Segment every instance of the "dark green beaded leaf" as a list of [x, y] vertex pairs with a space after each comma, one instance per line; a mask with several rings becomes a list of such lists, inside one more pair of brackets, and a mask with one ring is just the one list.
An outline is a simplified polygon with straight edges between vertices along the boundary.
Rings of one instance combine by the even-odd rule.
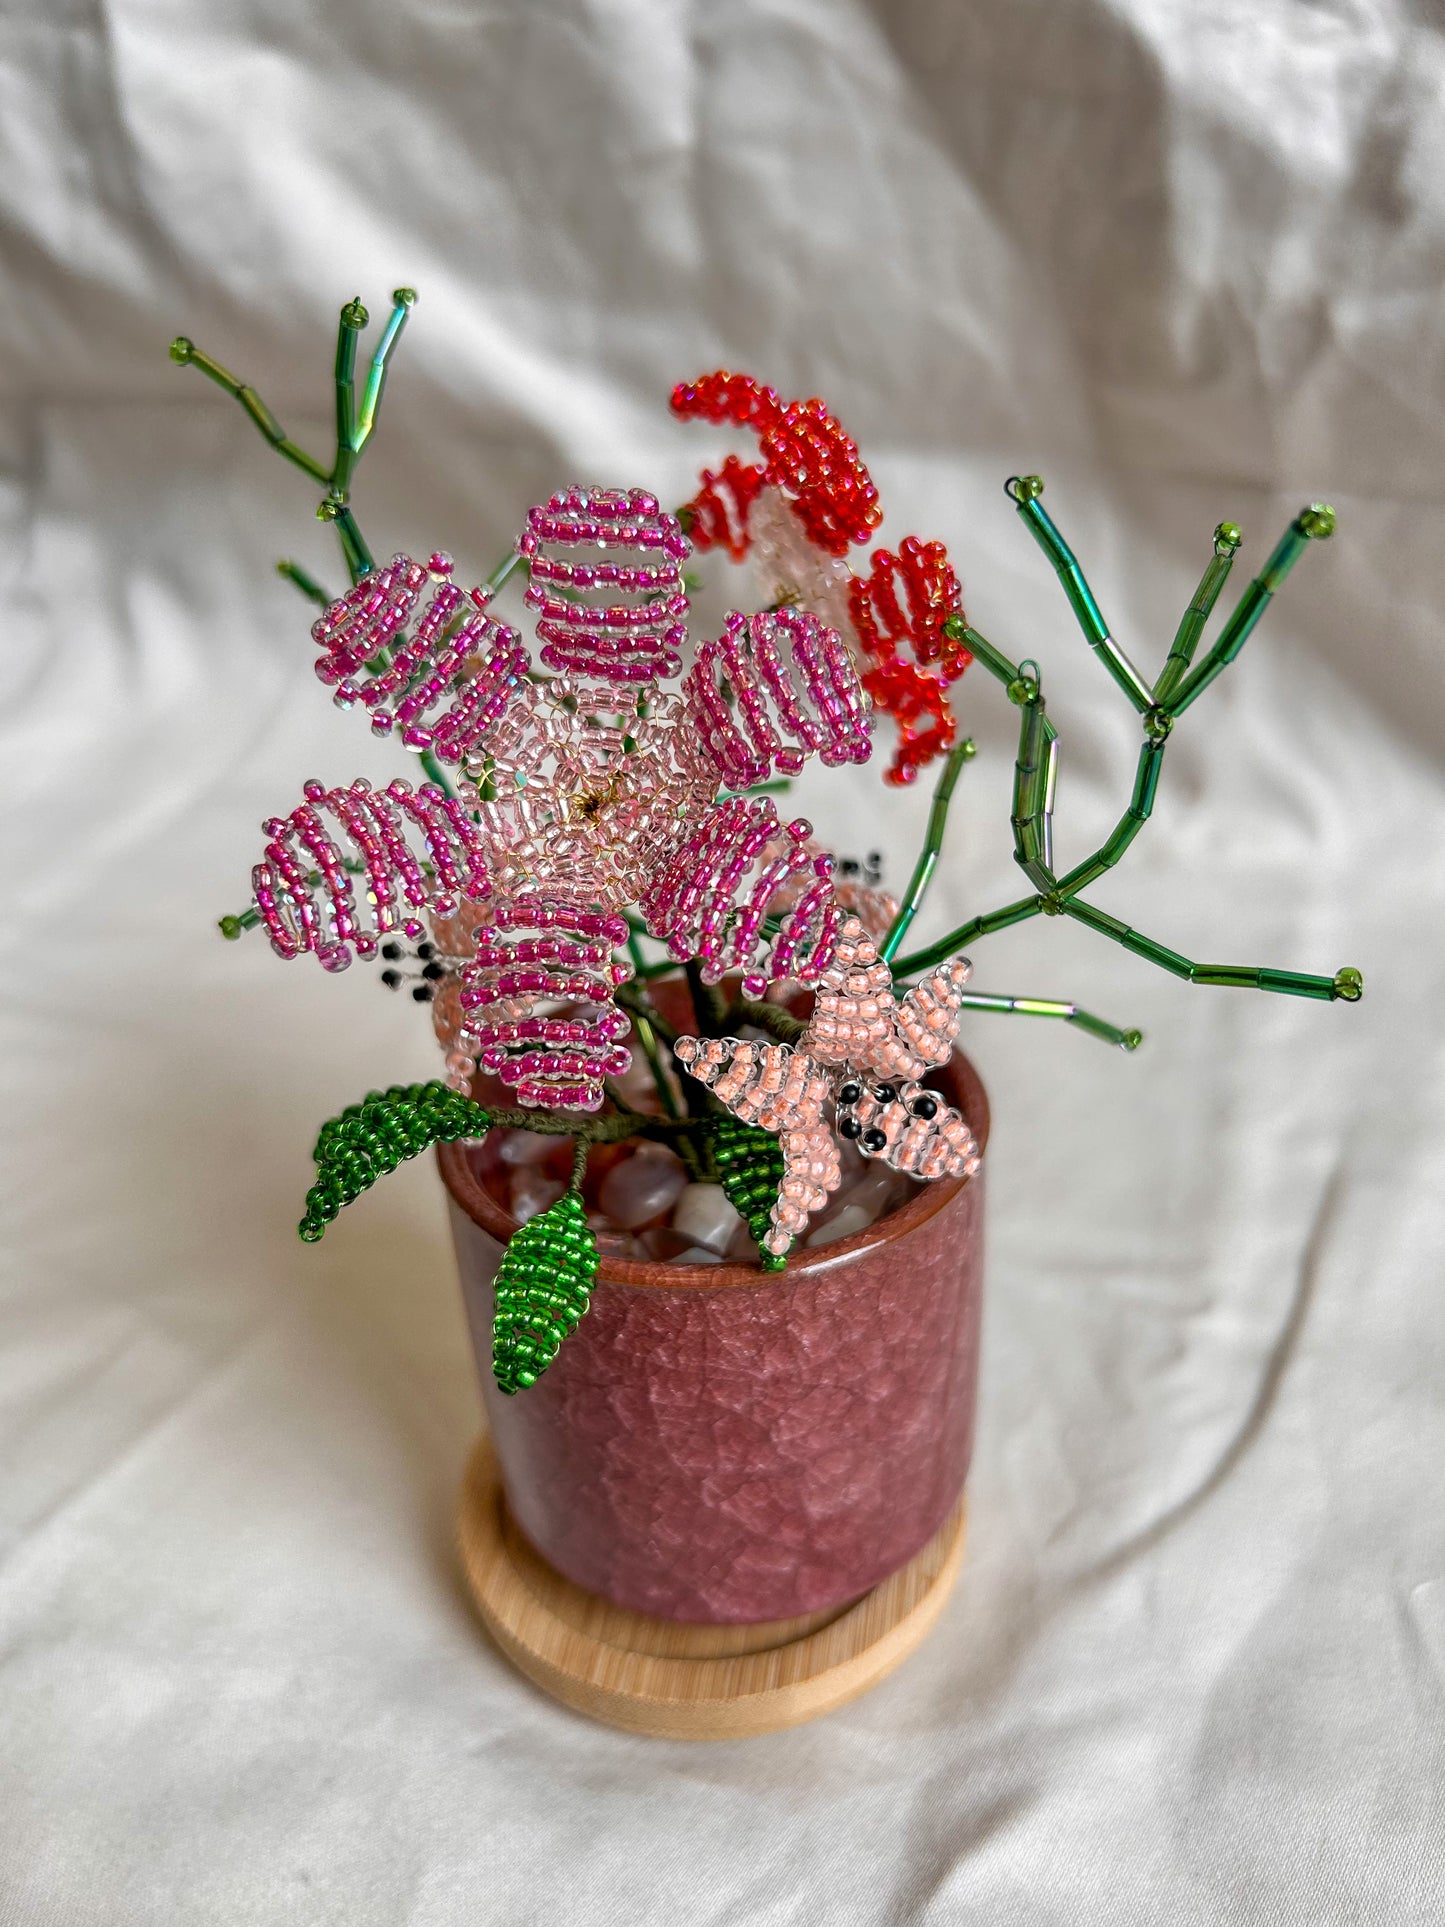
[[313, 1152], [318, 1179], [306, 1196], [306, 1214], [297, 1229], [303, 1241], [317, 1242], [331, 1220], [382, 1176], [439, 1141], [482, 1136], [490, 1125], [490, 1115], [471, 1099], [436, 1081], [370, 1093], [321, 1126]]
[[560, 1200], [522, 1225], [510, 1240], [495, 1282], [493, 1373], [502, 1392], [511, 1395], [534, 1384], [588, 1309], [591, 1288], [598, 1266], [597, 1246], [579, 1193], [570, 1189]]
[[786, 1258], [768, 1252], [763, 1244], [770, 1228], [770, 1218], [785, 1171], [785, 1159], [778, 1136], [727, 1114], [710, 1120], [713, 1157], [724, 1193], [745, 1220], [758, 1247], [761, 1267], [769, 1272], [784, 1269]]

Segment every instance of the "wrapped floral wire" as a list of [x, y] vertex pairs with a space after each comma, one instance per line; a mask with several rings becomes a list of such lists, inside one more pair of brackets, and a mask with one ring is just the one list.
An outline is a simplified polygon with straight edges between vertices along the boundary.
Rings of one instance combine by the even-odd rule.
[[[879, 522], [877, 495], [851, 441], [819, 402], [789, 403], [746, 376], [714, 375], [677, 389], [675, 411], [753, 430], [760, 462], [727, 459], [678, 518], [644, 490], [569, 488], [530, 511], [514, 552], [465, 591], [445, 554], [375, 563], [351, 509], [350, 488], [414, 294], [400, 289], [359, 395], [354, 365], [366, 310], [348, 302], [337, 333], [337, 450], [329, 465], [292, 442], [256, 392], [181, 337], [171, 351], [234, 396], [273, 447], [325, 489], [317, 514], [335, 528], [353, 587], [335, 598], [290, 560], [279, 571], [318, 606], [316, 674], [333, 696], [421, 759], [423, 782], [305, 784], [301, 803], [268, 821], [250, 909], [220, 921], [227, 937], [261, 926], [284, 959], [311, 953], [330, 972], [379, 956], [383, 982], [431, 1004], [448, 1080], [374, 1093], [322, 1127], [301, 1235], [311, 1241], [380, 1175], [434, 1143], [505, 1128], [572, 1140], [572, 1182], [514, 1238], [497, 1285], [496, 1377], [508, 1393], [533, 1384], [586, 1309], [598, 1255], [580, 1194], [590, 1150], [647, 1136], [672, 1146], [735, 1204], [776, 1269], [855, 1153], [924, 1180], [971, 1171], [979, 1155], [967, 1123], [929, 1085], [970, 1009], [1056, 1018], [1131, 1051], [1141, 1039], [1066, 1002], [973, 991], [962, 947], [1034, 916], [1067, 916], [1187, 981], [1357, 1002], [1362, 978], [1193, 962], [1085, 900], [1148, 821], [1173, 726], [1240, 651], [1297, 558], [1334, 527], [1323, 504], [1300, 511], [1202, 658], [1195, 659], [1242, 537], [1226, 522], [1160, 671], [1151, 683], [1112, 636], [1075, 556], [1042, 506], [1039, 477], [1011, 478], [1008, 495], [1055, 570], [1087, 643], [1140, 718], [1144, 737], [1130, 803], [1105, 843], [1065, 869], [1053, 855], [1057, 741], [1036, 662], [1012, 660], [968, 623], [943, 545], [906, 539], [855, 578], [844, 558]], [[939, 860], [954, 784], [974, 745], [956, 739], [944, 692], [974, 659], [1020, 711], [1011, 818], [1015, 856], [1031, 891], [900, 957]], [[891, 781], [943, 755], [923, 847], [901, 900], [841, 876], [805, 821], [783, 822], [766, 789], [807, 761], [858, 765], [870, 754], [868, 694], [901, 722]], [[732, 615], [685, 669], [687, 523], [698, 546], [763, 554], [779, 607]], [[649, 997], [648, 980], [684, 965], [698, 1029], [679, 1036]], [[653, 1072], [659, 1110], [636, 1111], [611, 1081], [630, 1066], [629, 1028]], [[536, 622], [538, 656], [490, 604], [519, 569]], [[506, 1110], [468, 1095], [478, 1065], [523, 1100]], [[763, 997], [783, 983], [814, 993], [803, 1019]], [[660, 1054], [670, 1044], [687, 1074], [683, 1114]], [[861, 681], [840, 635], [846, 618], [865, 665]], [[664, 946], [665, 962], [647, 962], [645, 939]]]

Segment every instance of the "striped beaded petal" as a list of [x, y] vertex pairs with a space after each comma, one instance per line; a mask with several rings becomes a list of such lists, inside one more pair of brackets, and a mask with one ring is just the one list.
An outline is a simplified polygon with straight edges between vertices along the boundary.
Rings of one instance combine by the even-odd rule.
[[[452, 915], [462, 897], [475, 901], [486, 897], [492, 887], [479, 828], [460, 802], [428, 783], [415, 790], [400, 778], [379, 791], [360, 778], [348, 787], [328, 790], [316, 779], [304, 784], [305, 801], [284, 818], [269, 818], [262, 827], [269, 840], [252, 876], [255, 904], [277, 954], [288, 960], [311, 951], [329, 972], [347, 969], [354, 955], [374, 957], [381, 937], [398, 929], [411, 938], [424, 934], [421, 912]], [[325, 818], [336, 823], [356, 854], [348, 858]], [[366, 877], [365, 901], [358, 900], [351, 873]], [[420, 857], [413, 845], [418, 840], [426, 854]]]
[[[623, 1041], [629, 1021], [613, 1000], [615, 989], [630, 976], [630, 967], [613, 956], [629, 935], [625, 919], [617, 913], [554, 893], [526, 892], [495, 900], [490, 924], [478, 932], [476, 951], [464, 969], [460, 1003], [467, 1016], [457, 1044], [516, 1091], [525, 1105], [594, 1111], [602, 1105], [602, 1079], [623, 1074], [632, 1058]], [[557, 1012], [557, 1001], [565, 1000], [574, 1008]]]
[[678, 521], [647, 491], [573, 487], [532, 509], [518, 547], [530, 570], [526, 602], [536, 610], [542, 661], [551, 669], [605, 681], [644, 683], [677, 674], [688, 606], [681, 568], [692, 548]]

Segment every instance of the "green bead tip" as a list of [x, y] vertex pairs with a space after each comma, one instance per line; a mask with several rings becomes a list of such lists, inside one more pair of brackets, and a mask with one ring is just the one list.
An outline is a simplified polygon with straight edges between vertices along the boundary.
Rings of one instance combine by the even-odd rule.
[[409, 308], [415, 305], [419, 298], [417, 290], [413, 288], [403, 286], [393, 290], [392, 301], [395, 306]]
[[1168, 710], [1156, 705], [1145, 712], [1143, 718], [1143, 729], [1153, 743], [1161, 743], [1166, 740], [1172, 730], [1174, 719]]
[[1005, 484], [1005, 491], [1018, 506], [1037, 499], [1044, 493], [1044, 482], [1042, 477], [1037, 475], [1010, 476]]
[[1057, 916], [1065, 913], [1065, 905], [1063, 899], [1053, 893], [1041, 895], [1037, 900], [1039, 910], [1046, 916]]
[[168, 351], [171, 359], [178, 365], [185, 366], [192, 360], [195, 350], [192, 340], [184, 336], [177, 336], [171, 343]]
[[1243, 542], [1243, 534], [1239, 526], [1231, 522], [1221, 522], [1214, 531], [1214, 547], [1217, 557], [1233, 556]]
[[1363, 981], [1362, 974], [1357, 968], [1345, 967], [1337, 971], [1333, 980], [1332, 995], [1334, 999], [1352, 1002], [1360, 1001], [1363, 995]]
[[1309, 539], [1327, 539], [1333, 534], [1336, 524], [1336, 513], [1331, 505], [1324, 503], [1313, 503], [1300, 512], [1298, 524], [1302, 533]]
[[344, 504], [328, 496], [318, 506], [316, 512], [316, 519], [327, 523], [336, 522]]
[[1143, 1033], [1137, 1029], [1132, 1029], [1125, 1032], [1121, 1039], [1120, 1047], [1127, 1052], [1133, 1052], [1139, 1047], [1143, 1040]]
[[974, 739], [970, 737], [964, 739], [955, 746], [954, 754], [964, 761], [972, 760], [977, 755], [977, 745]]
[[234, 941], [240, 938], [243, 927], [239, 917], [235, 915], [225, 915], [218, 920], [218, 928], [223, 938], [228, 941]]
[[1018, 676], [1007, 685], [1006, 692], [1009, 700], [1017, 706], [1029, 706], [1037, 701], [1040, 690], [1039, 682], [1035, 679], [1025, 676]]
[[342, 325], [354, 331], [358, 331], [367, 327], [369, 315], [360, 298], [356, 297], [342, 308], [340, 318]]

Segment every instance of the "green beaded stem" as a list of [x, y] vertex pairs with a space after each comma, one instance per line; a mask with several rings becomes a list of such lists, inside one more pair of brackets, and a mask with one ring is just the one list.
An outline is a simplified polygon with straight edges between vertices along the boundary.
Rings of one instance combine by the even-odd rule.
[[879, 950], [880, 959], [889, 964], [920, 909], [935, 871], [946, 831], [948, 812], [957, 778], [964, 764], [976, 754], [974, 739], [966, 738], [952, 750], [946, 760], [934, 793], [924, 843], [898, 911]]
[[[1023, 710], [1013, 792], [1015, 859], [1035, 886], [1036, 894], [976, 917], [896, 964], [896, 977], [915, 976], [930, 970], [980, 937], [1036, 915], [1066, 915], [1194, 984], [1257, 989], [1309, 998], [1357, 1002], [1364, 991], [1359, 971], [1347, 967], [1328, 977], [1262, 967], [1196, 964], [1081, 900], [1078, 893], [1117, 864], [1152, 813], [1169, 736], [1179, 714], [1237, 657], [1267, 605], [1309, 541], [1328, 538], [1336, 524], [1333, 509], [1313, 503], [1298, 513], [1201, 662], [1192, 667], [1196, 648], [1242, 539], [1237, 526], [1222, 522], [1214, 532], [1215, 552], [1176, 633], [1156, 686], [1150, 688], [1112, 642], [1072, 552], [1037, 501], [1044, 485], [1038, 477], [1011, 478], [1006, 489], [1061, 576], [1082, 628], [1136, 708], [1141, 709], [1144, 735], [1129, 805], [1104, 843], [1059, 879], [1053, 864], [1051, 826], [1057, 738], [1045, 715], [1038, 669], [1032, 662], [1014, 663], [956, 614], [944, 624], [949, 637], [963, 642]], [[1007, 998], [985, 1007], [999, 1009], [1015, 1007]]]
[[1215, 528], [1214, 552], [1207, 566], [1195, 596], [1182, 618], [1165, 664], [1154, 686], [1154, 698], [1157, 705], [1165, 704], [1191, 663], [1205, 624], [1232, 569], [1234, 558], [1243, 540], [1239, 527], [1232, 523], [1221, 523]]
[[[352, 584], [374, 567], [373, 557], [349, 505], [350, 487], [357, 463], [374, 429], [390, 358], [417, 297], [411, 288], [400, 288], [392, 295], [393, 309], [371, 362], [359, 404], [356, 396], [355, 371], [359, 333], [368, 325], [369, 315], [359, 298], [347, 303], [340, 312], [334, 368], [335, 447], [330, 467], [291, 440], [258, 393], [182, 335], [171, 343], [170, 356], [178, 365], [195, 367], [239, 403], [271, 447], [327, 489], [317, 517], [334, 524]], [[281, 570], [301, 587], [302, 581], [288, 569]]]
[[327, 608], [335, 598], [306, 571], [289, 558], [276, 562], [276, 573], [292, 584], [300, 593], [317, 606], [323, 609]]
[[724, 1113], [710, 1120], [710, 1145], [722, 1190], [746, 1222], [758, 1248], [761, 1268], [772, 1273], [786, 1268], [786, 1257], [768, 1252], [763, 1243], [770, 1230], [770, 1219], [785, 1173], [785, 1160], [779, 1136]]
[[1138, 1048], [1144, 1034], [1137, 1029], [1122, 1029], [1094, 1016], [1073, 1003], [1053, 1000], [996, 995], [965, 991], [957, 994], [963, 1007], [972, 1010], [1058, 1019], [1076, 1026], [1091, 1035], [1129, 1052]]
[[1335, 511], [1327, 504], [1315, 503], [1300, 512], [1278, 542], [1260, 574], [1251, 583], [1206, 656], [1177, 687], [1165, 706], [1174, 718], [1183, 713], [1206, 687], [1237, 657], [1273, 597], [1310, 541], [1327, 539], [1334, 533]]
[[1085, 638], [1112, 678], [1141, 712], [1150, 707], [1153, 699], [1149, 686], [1110, 634], [1095, 597], [1073, 553], [1040, 502], [1045, 484], [1040, 476], [1011, 477], [1005, 486], [1019, 513], [1055, 569]]
[[495, 1281], [493, 1371], [500, 1390], [510, 1396], [533, 1385], [552, 1363], [564, 1339], [573, 1332], [590, 1305], [590, 1292], [599, 1264], [596, 1238], [587, 1223], [585, 1208], [575, 1183], [554, 1205], [530, 1219], [512, 1235]]
[[317, 1242], [343, 1207], [351, 1203], [380, 1178], [437, 1142], [482, 1136], [493, 1122], [492, 1114], [462, 1094], [437, 1081], [372, 1093], [322, 1125], [313, 1153], [318, 1175], [306, 1198], [306, 1212], [297, 1229], [304, 1242]]

